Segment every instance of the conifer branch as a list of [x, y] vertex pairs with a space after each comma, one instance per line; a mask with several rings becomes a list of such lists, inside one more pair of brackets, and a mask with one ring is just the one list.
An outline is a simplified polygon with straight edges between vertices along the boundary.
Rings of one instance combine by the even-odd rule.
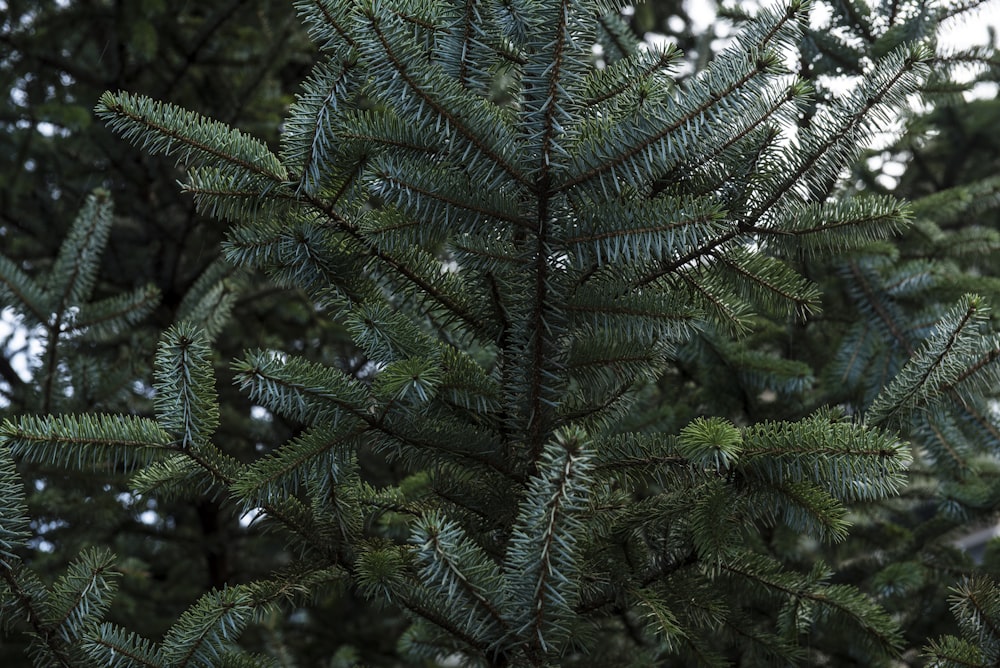
[[[279, 160], [261, 143], [216, 121], [207, 120], [192, 113], [174, 108], [139, 96], [105, 93], [98, 104], [97, 113], [128, 139], [141, 140], [144, 147], [152, 152], [178, 156], [178, 161], [187, 161], [196, 156], [236, 168], [236, 173], [252, 174], [262, 178], [273, 187], [281, 186], [288, 178]], [[231, 147], [234, 151], [224, 150], [220, 146]]]
[[332, 139], [334, 119], [331, 114], [339, 109], [339, 98], [345, 93], [353, 75], [361, 68], [357, 57], [336, 61], [336, 70], [332, 71], [323, 63], [317, 66], [314, 76], [307, 84], [306, 92], [300, 96], [293, 110], [301, 112], [293, 115], [297, 122], [287, 135], [285, 154], [294, 163], [299, 175], [292, 174], [290, 178], [298, 183], [297, 193], [306, 190], [315, 191], [321, 180], [321, 168], [326, 164]]
[[252, 464], [238, 479], [230, 481], [232, 493], [244, 500], [244, 505], [268, 503], [268, 499], [279, 499], [289, 493], [297, 493], [305, 480], [310, 477], [310, 467], [323, 466], [326, 474], [338, 478], [342, 476], [342, 462], [337, 462], [339, 452], [357, 447], [356, 440], [371, 429], [369, 425], [341, 431], [328, 432], [323, 430], [299, 437], [273, 454]]
[[[887, 60], [895, 69], [884, 82], [878, 82], [878, 87], [868, 91], [859, 109], [853, 111], [839, 127], [831, 128], [817, 146], [805, 146], [805, 156], [784, 173], [780, 182], [771, 190], [771, 194], [758, 204], [741, 225], [743, 229], [751, 229], [787, 195], [800, 186], [807, 174], [822, 165], [822, 161], [837, 148], [850, 141], [865, 122], [871, 122], [870, 117], [880, 104], [885, 104], [890, 97], [912, 92], [919, 80], [918, 76], [926, 67], [926, 62], [932, 56], [925, 48], [914, 46]], [[861, 147], [851, 147], [852, 152]], [[836, 161], [843, 164], [843, 158]]]
[[14, 598], [17, 606], [26, 617], [28, 623], [47, 654], [47, 658], [56, 664], [65, 668], [75, 668], [75, 664], [72, 659], [71, 649], [55, 634], [54, 630], [45, 620], [38, 608], [43, 601], [39, 601], [33, 594], [25, 589], [18, 577], [19, 566], [14, 569], [6, 568], [0, 569], [0, 574]]
[[[424, 437], [408, 422], [389, 419], [390, 413], [386, 405], [379, 415], [368, 410], [362, 391], [347, 380], [336, 382], [336, 375], [293, 357], [284, 365], [262, 353], [249, 355], [249, 360], [234, 365], [237, 382], [256, 399], [266, 403], [273, 403], [273, 394], [282, 393], [281, 402], [273, 407], [298, 419], [307, 421], [318, 419], [335, 423], [342, 417], [365, 423], [371, 431], [384, 435], [399, 445], [413, 448], [418, 451], [435, 450], [447, 452], [497, 471], [508, 478], [512, 474], [500, 466], [492, 457], [469, 450], [456, 443], [443, 443]], [[308, 373], [316, 383], [303, 382], [303, 373]], [[336, 391], [322, 385], [327, 382], [335, 382]]]
[[[343, 15], [345, 4], [336, 0], [296, 0], [296, 6], [313, 24], [312, 32], [316, 38], [325, 39], [326, 31], [322, 28], [326, 26], [333, 29], [339, 39], [348, 45], [353, 48], [357, 48], [358, 44], [347, 25], [349, 17]], [[322, 19], [322, 24], [315, 19]]]
[[214, 385], [214, 376], [207, 339], [202, 331], [188, 324], [183, 324], [166, 332], [157, 354], [155, 375], [157, 392], [156, 405], [161, 425], [180, 436], [179, 449], [187, 451], [206, 447], [219, 422], [219, 412]]
[[49, 623], [60, 637], [71, 643], [77, 642], [85, 631], [89, 622], [97, 621], [109, 609], [114, 588], [113, 577], [119, 575], [113, 569], [115, 556], [107, 549], [91, 549], [84, 552], [78, 559], [71, 563], [66, 574], [53, 585], [46, 603], [49, 610]]
[[[789, 225], [773, 226], [757, 229], [758, 234], [771, 246], [789, 253], [802, 251], [807, 255], [831, 255], [855, 248], [862, 248], [884, 237], [892, 236], [904, 229], [910, 222], [909, 212], [894, 199], [875, 196], [861, 196], [844, 202], [816, 204], [810, 204], [789, 214]], [[848, 263], [857, 274], [857, 260]], [[794, 241], [794, 247], [785, 241]]]
[[0, 426], [0, 435], [8, 444], [13, 454], [29, 460], [48, 464], [80, 468], [87, 466], [97, 469], [132, 468], [150, 463], [158, 454], [170, 450], [174, 440], [152, 420], [130, 416], [82, 415], [78, 416], [49, 416], [42, 418], [23, 416], [16, 421], [6, 420]]
[[668, 124], [658, 127], [656, 131], [644, 137], [639, 141], [611, 158], [555, 184], [553, 191], [557, 193], [569, 191], [605, 174], [623, 168], [628, 162], [647, 151], [651, 151], [658, 143], [662, 142], [670, 135], [693, 123], [699, 118], [714, 108], [720, 101], [724, 100], [758, 76], [767, 71], [770, 65], [761, 60], [756, 69], [747, 72], [740, 78], [734, 81], [723, 90], [717, 92], [697, 106], [688, 110]]
[[248, 622], [252, 611], [252, 598], [244, 586], [237, 586], [204, 595], [197, 603], [186, 611], [164, 637], [161, 648], [166, 664], [175, 666], [204, 665], [217, 661], [221, 656], [220, 649], [233, 642]]
[[620, 54], [633, 55], [636, 50], [634, 47], [634, 36], [622, 29], [615, 20], [617, 17], [610, 12], [606, 13], [599, 13], [597, 19], [598, 23]]
[[475, 316], [452, 296], [440, 290], [428, 280], [419, 274], [402, 259], [384, 251], [362, 234], [356, 226], [343, 218], [329, 205], [322, 201], [307, 195], [307, 201], [331, 221], [337, 229], [346, 233], [359, 243], [368, 253], [377, 258], [394, 272], [419, 289], [422, 295], [429, 297], [458, 318], [480, 336], [486, 336], [483, 321]]
[[499, 147], [485, 142], [482, 135], [473, 128], [450, 107], [424, 87], [415, 77], [406, 58], [397, 53], [383, 23], [384, 18], [373, 10], [366, 12], [365, 18], [393, 70], [406, 85], [408, 90], [447, 124], [447, 127], [452, 128], [475, 148], [477, 152], [499, 168], [515, 181], [526, 186], [530, 184], [526, 176], [503, 155]]
[[[790, 26], [794, 28], [794, 21], [802, 10], [797, 2], [792, 2], [786, 9], [761, 36], [759, 40], [753, 47], [757, 55], [755, 61], [738, 77], [728, 79], [723, 86], [717, 89], [695, 90], [696, 94], [703, 99], [686, 110], [678, 108], [679, 113], [671, 122], [655, 126], [655, 130], [637, 138], [625, 137], [625, 141], [635, 141], [623, 151], [616, 147], [612, 155], [603, 156], [601, 162], [580, 171], [555, 185], [555, 192], [567, 191], [610, 172], [613, 176], [618, 170], [628, 171], [628, 163], [640, 155], [658, 153], [664, 150], [662, 144], [684, 128], [693, 125], [721, 106], [728, 104], [734, 95], [752, 81], [771, 72], [775, 64], [774, 54], [768, 52], [768, 47]], [[756, 124], [753, 119], [740, 118], [740, 123], [750, 122]], [[668, 152], [673, 153], [672, 147], [667, 146]], [[677, 143], [683, 143], [679, 137]]]
[[[592, 80], [587, 87], [597, 89], [583, 100], [586, 106], [596, 106], [623, 95], [627, 91], [634, 90], [639, 84], [655, 74], [661, 73], [674, 67], [681, 54], [673, 45], [667, 45], [663, 50], [651, 47], [648, 51], [640, 51], [633, 54], [628, 58], [613, 64], [605, 70], [598, 70], [590, 75]], [[626, 72], [627, 76], [614, 76], [619, 69]], [[603, 24], [606, 18], [601, 16], [598, 20]], [[621, 49], [623, 53], [629, 53], [630, 49]]]
[[475, 607], [485, 611], [502, 632], [507, 632], [509, 627], [502, 611], [490, 597], [491, 591], [485, 588], [491, 584], [490, 572], [495, 566], [478, 550], [458, 527], [434, 515], [425, 515], [418, 524], [418, 529], [413, 541], [431, 558], [424, 568], [429, 580], [437, 580], [448, 589], [450, 599], [460, 590], [464, 596], [472, 600]]
[[461, 46], [457, 79], [460, 85], [466, 89], [471, 88], [471, 80], [470, 71], [474, 64], [470, 62], [470, 56], [477, 37], [477, 19], [480, 15], [479, 0], [469, 0], [465, 5], [462, 15], [461, 28], [459, 39]]
[[527, 495], [521, 505], [508, 548], [504, 566], [505, 576], [515, 584], [514, 595], [517, 632], [535, 653], [546, 654], [556, 640], [568, 631], [564, 621], [576, 601], [578, 585], [572, 576], [578, 567], [574, 548], [579, 525], [584, 491], [589, 480], [589, 456], [585, 449], [585, 436], [581, 430], [565, 430], [546, 446], [537, 473], [529, 482]]
[[118, 297], [113, 297], [81, 306], [76, 318], [71, 322], [74, 330], [81, 332], [91, 340], [107, 339], [119, 334], [125, 325], [134, 325], [151, 313], [160, 302], [161, 294], [155, 286], [149, 285]]
[[[450, 217], [456, 219], [463, 220], [463, 224], [471, 227], [479, 221], [480, 217], [502, 221], [524, 230], [534, 230], [534, 225], [517, 215], [516, 211], [505, 211], [499, 207], [509, 203], [504, 199], [490, 198], [488, 193], [477, 193], [471, 198], [472, 190], [471, 184], [454, 179], [435, 179], [432, 175], [422, 174], [417, 165], [406, 165], [407, 169], [396, 169], [394, 165], [383, 163], [374, 174], [379, 180], [406, 193], [407, 204], [413, 199], [426, 202], [439, 202], [449, 209], [457, 210], [458, 214]], [[436, 216], [432, 213], [425, 216], [426, 219], [443, 218], [447, 221], [449, 216]], [[473, 214], [471, 219], [463, 219], [461, 213]], [[386, 189], [379, 188], [379, 194], [386, 194]]]
[[11, 306], [15, 307], [20, 312], [29, 316], [32, 322], [42, 324], [47, 322], [51, 314], [46, 306], [50, 298], [47, 292], [13, 262], [5, 256], [0, 255], [0, 297]]
[[864, 641], [873, 643], [885, 654], [893, 655], [898, 653], [902, 642], [898, 627], [888, 615], [857, 590], [843, 585], [826, 585], [818, 583], [796, 582], [781, 577], [767, 566], [752, 566], [748, 563], [732, 560], [720, 564], [720, 570], [754, 581], [767, 588], [777, 590], [794, 599], [812, 602], [853, 622], [864, 634]]
[[[708, 164], [719, 159], [741, 142], [750, 138], [759, 130], [772, 134], [776, 134], [775, 130], [769, 128], [766, 124], [778, 118], [781, 111], [795, 101], [805, 98], [808, 94], [810, 89], [803, 82], [793, 81], [782, 94], [775, 95], [772, 90], [766, 90], [761, 93], [770, 103], [762, 109], [755, 120], [731, 135], [728, 139], [720, 143], [708, 152], [698, 156], [697, 162], [701, 164]], [[686, 169], [696, 169], [697, 165], [685, 163], [677, 166], [671, 173], [659, 177], [653, 183], [650, 192], [651, 196], [655, 196], [665, 189]]]
[[961, 403], [965, 403], [956, 389], [966, 381], [973, 380], [983, 372], [989, 370], [1000, 358], [1000, 346], [995, 342], [993, 347], [983, 353], [973, 360], [967, 362], [966, 368], [960, 373], [956, 377], [953, 381], [942, 384], [941, 388], [942, 392], [946, 392]]
[[84, 649], [89, 656], [109, 668], [132, 668], [137, 666], [145, 668], [165, 668], [155, 646], [133, 634], [126, 635], [113, 627], [105, 622], [85, 638]]
[[967, 363], [975, 334], [974, 330], [979, 328], [985, 316], [981, 298], [968, 296], [942, 320], [934, 334], [875, 400], [869, 409], [868, 418], [872, 424], [882, 424], [894, 419], [904, 411], [911, 410], [923, 401], [940, 394], [955, 383], [955, 377], [964, 373], [964, 369], [958, 371], [954, 368], [958, 360]]
[[889, 312], [883, 303], [886, 298], [881, 291], [876, 292], [875, 288], [862, 270], [858, 262], [852, 260], [847, 264], [856, 285], [860, 286], [865, 298], [865, 304], [872, 308], [895, 340], [896, 345], [900, 346], [908, 355], [912, 357], [914, 350], [907, 337], [903, 332], [896, 320]]
[[542, 199], [539, 203], [538, 227], [535, 238], [532, 296], [528, 338], [529, 374], [527, 393], [528, 419], [526, 431], [529, 461], [533, 469], [542, 451], [549, 427], [549, 405], [552, 401], [544, 378], [553, 371], [549, 368], [551, 351], [549, 347], [552, 335], [551, 325], [547, 320], [551, 306], [549, 300], [549, 274], [550, 251], [547, 237], [548, 213], [546, 209], [547, 199]]
[[458, 640], [481, 653], [486, 654], [489, 648], [489, 643], [465, 631], [452, 619], [442, 612], [411, 597], [401, 598], [401, 604], [413, 614], [439, 627]]
[[107, 242], [112, 220], [110, 194], [103, 190], [98, 190], [89, 196], [67, 238], [61, 246], [59, 254], [49, 276], [49, 288], [53, 292], [50, 307], [56, 314], [63, 314], [71, 307], [80, 305], [89, 298], [95, 282], [98, 265], [97, 258]]

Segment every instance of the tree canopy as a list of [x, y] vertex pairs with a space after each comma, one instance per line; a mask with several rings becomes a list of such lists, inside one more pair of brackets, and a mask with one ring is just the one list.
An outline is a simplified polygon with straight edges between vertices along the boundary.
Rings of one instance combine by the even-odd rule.
[[[778, 2], [748, 11], [731, 8], [703, 35], [670, 3], [631, 10], [600, 0], [301, 0], [293, 4], [238, 1], [174, 12], [163, 3], [7, 3], [0, 68], [14, 93], [4, 103], [4, 173], [0, 304], [42, 343], [29, 374], [19, 374], [13, 336], [1, 362], [6, 408], [0, 432], [0, 566], [4, 661], [63, 666], [492, 665], [993, 665], [1000, 650], [996, 544], [976, 563], [955, 540], [996, 516], [1000, 336], [995, 322], [996, 160], [989, 148], [996, 101], [967, 102], [958, 66], [974, 64], [983, 82], [992, 76], [992, 49], [944, 50], [936, 40], [942, 24], [975, 14], [979, 4]], [[651, 28], [676, 33], [651, 45], [636, 32]]]

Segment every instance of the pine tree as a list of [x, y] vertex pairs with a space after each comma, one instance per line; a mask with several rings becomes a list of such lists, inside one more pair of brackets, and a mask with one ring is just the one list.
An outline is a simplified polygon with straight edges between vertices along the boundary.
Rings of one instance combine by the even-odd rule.
[[[824, 294], [805, 274], [820, 258], [869, 258], [909, 223], [914, 213], [894, 198], [845, 188], [842, 176], [926, 82], [936, 62], [928, 37], [944, 14], [916, 4], [872, 24], [878, 48], [853, 56], [860, 78], [852, 93], [834, 98], [816, 91], [808, 7], [796, 2], [762, 9], [704, 69], [682, 80], [670, 74], [682, 57], [673, 47], [641, 48], [611, 3], [543, 0], [491, 3], [303, 0], [297, 4], [322, 54], [286, 119], [279, 153], [239, 130], [172, 105], [124, 92], [103, 95], [97, 113], [126, 139], [185, 166], [185, 188], [202, 211], [228, 221], [225, 260], [242, 271], [261, 270], [278, 286], [303, 290], [321, 318], [343, 324], [367, 362], [348, 370], [271, 341], [231, 361], [234, 380], [263, 420], [280, 417], [299, 427], [288, 441], [248, 459], [224, 430], [247, 425], [220, 404], [210, 313], [178, 319], [163, 335], [154, 361], [153, 415], [23, 415], [2, 424], [0, 555], [9, 617], [27, 620], [36, 663], [71, 665], [273, 665], [280, 659], [252, 630], [274, 624], [288, 632], [313, 609], [307, 598], [363, 599], [400, 633], [391, 659], [366, 646], [342, 646], [337, 661], [453, 660], [473, 665], [705, 665], [846, 662], [876, 666], [903, 650], [903, 634], [891, 615], [821, 562], [801, 563], [811, 541], [838, 543], [847, 539], [853, 505], [879, 502], [899, 492], [913, 455], [904, 439], [915, 420], [983, 403], [996, 373], [983, 298], [965, 295], [926, 320], [924, 342], [893, 358], [893, 373], [863, 375], [864, 402], [818, 398], [808, 364], [774, 345], [814, 322]], [[227, 498], [234, 512], [281, 536], [271, 572], [207, 592], [159, 639], [103, 619], [115, 589], [109, 552], [85, 551], [55, 583], [42, 582], [22, 557], [28, 519], [13, 461], [124, 475], [141, 498]], [[876, 314], [889, 285], [864, 304]], [[604, 68], [595, 63], [593, 44], [602, 44]]]
[[[146, 0], [125, 3], [57, 2], [5, 2], [0, 10], [0, 79], [10, 93], [0, 98], [0, 254], [43, 289], [68, 238], [81, 209], [95, 187], [115, 194], [105, 242], [86, 262], [96, 262], [91, 302], [120, 298], [141, 288], [158, 294], [150, 313], [118, 332], [84, 334], [67, 319], [88, 306], [64, 294], [60, 319], [46, 325], [68, 325], [56, 338], [28, 325], [38, 320], [16, 300], [0, 298], [3, 320], [21, 313], [20, 333], [28, 331], [30, 347], [15, 336], [0, 338], [0, 419], [47, 412], [152, 414], [152, 361], [161, 330], [176, 320], [198, 316], [211, 334], [219, 355], [227, 358], [266, 340], [320, 339], [324, 356], [353, 355], [341, 328], [317, 320], [306, 298], [223, 263], [216, 252], [224, 231], [200, 214], [175, 183], [184, 174], [170, 159], [137, 152], [93, 119], [92, 107], [108, 88], [123, 88], [186, 105], [256, 133], [275, 145], [288, 91], [303, 76], [313, 56], [311, 43], [292, 6], [284, 0], [181, 4]], [[159, 637], [204, 590], [270, 567], [232, 558], [243, 537], [230, 509], [216, 499], [169, 500], [131, 495], [126, 475], [93, 474], [62, 467], [21, 464], [31, 525], [31, 565], [43, 582], [53, 582], [77, 554], [96, 544], [126, 558], [118, 564], [125, 575], [107, 617], [151, 637]], [[227, 414], [247, 417], [225, 443], [230, 452], [254, 453], [256, 444], [244, 438], [250, 426], [261, 442], [281, 442], [293, 430], [279, 419], [264, 423], [249, 416], [249, 401], [224, 381], [222, 388]], [[23, 637], [11, 633], [0, 646], [0, 666], [24, 663]], [[38, 364], [57, 370], [47, 384]]]
[[[827, 276], [826, 330], [838, 332], [837, 354], [824, 375], [828, 396], [851, 403], [859, 412], [869, 409], [881, 378], [891, 377], [907, 359], [918, 353], [928, 331], [965, 293], [974, 292], [997, 304], [996, 262], [997, 168], [988, 128], [996, 119], [996, 100], [965, 101], [961, 93], [980, 89], [979, 83], [996, 81], [991, 51], [972, 48], [938, 57], [940, 70], [925, 88], [930, 105], [912, 115], [907, 132], [896, 143], [875, 152], [855, 169], [855, 189], [910, 198], [914, 224], [891, 245], [833, 263], [818, 271]], [[994, 653], [988, 624], [997, 617], [989, 602], [998, 567], [995, 541], [969, 554], [962, 549], [971, 533], [993, 525], [1000, 489], [997, 485], [996, 381], [991, 379], [970, 395], [959, 395], [947, 384], [932, 409], [901, 416], [897, 430], [911, 442], [915, 455], [908, 486], [899, 497], [871, 507], [852, 529], [852, 540], [826, 557], [846, 566], [844, 577], [871, 592], [902, 622], [909, 647], [925, 649], [936, 665], [990, 665]], [[968, 366], [994, 373], [997, 352], [995, 315], [990, 312], [979, 326], [983, 341]], [[987, 66], [978, 78], [959, 84], [943, 75], [957, 63], [978, 63]]]

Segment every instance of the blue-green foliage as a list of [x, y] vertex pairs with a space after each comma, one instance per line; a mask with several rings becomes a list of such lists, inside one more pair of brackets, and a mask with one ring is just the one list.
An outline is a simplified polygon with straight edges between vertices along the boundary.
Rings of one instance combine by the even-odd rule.
[[[67, 633], [36, 632], [39, 662], [64, 649], [80, 662], [101, 665], [269, 665], [271, 659], [242, 651], [239, 636], [265, 612], [335, 580], [409, 626], [398, 639], [399, 660], [458, 660], [468, 665], [760, 665], [822, 662], [848, 633], [857, 662], [876, 665], [902, 650], [904, 637], [891, 616], [855, 587], [836, 582], [830, 568], [777, 557], [770, 536], [789, 529], [807, 540], [840, 543], [848, 537], [851, 504], [883, 501], [901, 490], [912, 451], [891, 429], [953, 402], [974, 405], [995, 379], [981, 298], [970, 296], [916, 328], [896, 303], [920, 292], [934, 272], [922, 263], [897, 264], [877, 246], [909, 224], [914, 214], [890, 196], [846, 192], [841, 177], [918, 92], [930, 73], [938, 14], [924, 10], [870, 20], [866, 52], [807, 30], [810, 8], [797, 0], [763, 7], [703, 69], [682, 79], [674, 49], [640, 49], [612, 3], [593, 1], [303, 0], [296, 3], [322, 53], [290, 111], [279, 150], [192, 112], [125, 92], [105, 93], [96, 110], [112, 129], [145, 150], [174, 157], [187, 168], [184, 186], [203, 212], [231, 221], [224, 257], [196, 284], [155, 355], [155, 417], [25, 417], [2, 425], [0, 438], [26, 462], [130, 472], [134, 489], [151, 497], [218, 497], [283, 537], [295, 567], [204, 595], [156, 642], [100, 620], [112, 587], [94, 584], [94, 601], [67, 614]], [[265, 343], [231, 363], [232, 378], [249, 401], [299, 427], [294, 437], [247, 462], [226, 453], [217, 441], [223, 422], [211, 348], [244, 274], [255, 269], [310, 296], [318, 317], [341, 321], [367, 359], [365, 373], [352, 373]], [[844, 335], [827, 375], [840, 378], [853, 400], [840, 409], [814, 405], [812, 368], [781, 349], [782, 331], [808, 324], [824, 306], [821, 286], [800, 262], [840, 256], [847, 293], [865, 316]], [[834, 99], [818, 95], [810, 71], [789, 64], [833, 46], [860, 69], [855, 89]], [[83, 575], [74, 571], [50, 589], [29, 581], [28, 616], [48, 592], [63, 600]], [[69, 302], [84, 298], [93, 281], [69, 281], [70, 255], [51, 274]], [[19, 510], [7, 526], [10, 574], [25, 520]], [[48, 286], [23, 297], [25, 308], [48, 314]], [[747, 407], [781, 400], [794, 407], [766, 420]], [[379, 458], [392, 473], [382, 480], [364, 475], [361, 458]], [[592, 46], [610, 38], [605, 69], [596, 68]], [[8, 266], [5, 290], [31, 281]], [[860, 406], [864, 421], [844, 414]]]
[[[46, 354], [35, 374], [39, 380], [38, 393], [26, 399], [26, 404], [44, 412], [65, 410], [73, 406], [70, 400], [74, 383], [79, 393], [87, 388], [89, 372], [86, 346], [114, 341], [126, 335], [129, 328], [149, 315], [160, 299], [155, 286], [139, 287], [129, 293], [95, 298], [100, 261], [113, 223], [113, 210], [110, 193], [98, 189], [88, 197], [61, 246], [57, 257], [46, 273], [36, 279], [29, 275], [12, 260], [0, 254], [0, 306], [12, 309], [24, 328], [43, 330], [47, 345]], [[112, 395], [124, 379], [105, 373], [102, 383], [91, 389], [93, 396]], [[73, 355], [74, 349], [82, 349], [81, 354]]]

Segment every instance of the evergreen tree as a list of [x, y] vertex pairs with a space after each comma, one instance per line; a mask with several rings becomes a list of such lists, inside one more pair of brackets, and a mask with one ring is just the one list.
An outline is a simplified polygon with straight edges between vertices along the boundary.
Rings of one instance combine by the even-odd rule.
[[[224, 231], [209, 222], [175, 186], [183, 173], [172, 160], [135, 151], [93, 119], [92, 108], [105, 89], [123, 88], [186, 105], [253, 131], [275, 145], [288, 91], [306, 72], [314, 50], [293, 8], [285, 0], [182, 4], [149, 1], [120, 3], [11, 1], [0, 3], [0, 79], [9, 93], [0, 99], [0, 252], [5, 258], [0, 301], [4, 320], [20, 318], [19, 330], [0, 342], [0, 419], [24, 414], [104, 412], [152, 415], [152, 359], [161, 330], [176, 320], [196, 316], [211, 332], [220, 355], [230, 356], [273, 337], [293, 346], [297, 337], [321, 340], [322, 355], [352, 354], [341, 329], [315, 319], [305, 297], [223, 263], [216, 252]], [[56, 579], [73, 557], [95, 543], [127, 557], [122, 584], [108, 617], [153, 637], [159, 637], [199, 594], [257, 567], [230, 557], [244, 537], [230, 511], [213, 498], [173, 501], [132, 496], [125, 474], [96, 476], [68, 468], [21, 464], [31, 523], [32, 567], [46, 583]], [[223, 385], [228, 414], [246, 417], [227, 447], [251, 457], [256, 445], [244, 439], [249, 424], [262, 442], [281, 442], [292, 431], [286, 423], [251, 421], [248, 399]], [[141, 289], [148, 292], [144, 318], [102, 322], [103, 333], [80, 327], [84, 311], [100, 302], [107, 306]], [[54, 273], [59, 266], [84, 271], [91, 281], [89, 301], [59, 290]], [[22, 637], [13, 633], [0, 646], [0, 666], [25, 663]], [[114, 208], [105, 194], [100, 197], [100, 224], [91, 226], [85, 200], [96, 187], [114, 193]], [[49, 297], [25, 291], [25, 276]], [[89, 250], [81, 256], [66, 244], [82, 244]], [[9, 286], [29, 301], [7, 298]], [[31, 333], [29, 352], [18, 336]]]
[[[893, 374], [926, 338], [928, 324], [934, 322], [965, 292], [975, 292], [997, 303], [997, 167], [991, 128], [998, 118], [995, 98], [966, 102], [960, 94], [997, 80], [992, 56], [984, 49], [972, 49], [939, 59], [940, 67], [950, 69], [957, 63], [979, 62], [989, 66], [979, 77], [960, 85], [937, 75], [927, 87], [932, 106], [912, 116], [909, 130], [897, 143], [877, 151], [856, 169], [854, 188], [876, 193], [902, 195], [912, 200], [913, 225], [891, 245], [821, 268], [827, 279], [826, 330], [841, 334], [836, 355], [824, 374], [828, 395], [867, 411], [880, 379]], [[899, 431], [912, 443], [915, 455], [907, 489], [898, 497], [871, 508], [852, 530], [852, 541], [826, 557], [845, 566], [844, 577], [870, 591], [903, 623], [909, 647], [925, 646], [937, 665], [992, 665], [996, 651], [990, 628], [999, 618], [991, 599], [999, 566], [996, 540], [966, 553], [972, 533], [995, 525], [1000, 489], [997, 484], [996, 384], [991, 381], [977, 390], [975, 397], [958, 397], [948, 385], [932, 410], [914, 412], [900, 420]], [[995, 342], [984, 346], [970, 366], [992, 368], [997, 355]], [[995, 338], [996, 320], [992, 314], [982, 335]]]
[[[103, 95], [97, 111], [112, 128], [150, 152], [174, 157], [187, 170], [184, 185], [202, 211], [231, 222], [223, 249], [232, 267], [265, 271], [276, 285], [304, 291], [321, 319], [343, 323], [366, 362], [348, 370], [273, 339], [238, 356], [230, 370], [256, 415], [298, 426], [288, 441], [250, 457], [234, 432], [249, 424], [220, 401], [213, 347], [222, 339], [208, 309], [181, 309], [155, 353], [151, 415], [21, 415], [2, 424], [0, 560], [8, 617], [27, 621], [33, 659], [41, 665], [277, 665], [282, 651], [265, 639], [290, 634], [340, 602], [362, 596], [399, 638], [394, 648], [342, 645], [340, 663], [456, 660], [472, 665], [880, 664], [904, 649], [904, 634], [884, 608], [815, 559], [811, 541], [838, 543], [847, 538], [852, 506], [883, 501], [902, 488], [915, 424], [985, 404], [997, 376], [983, 297], [968, 294], [927, 312], [916, 343], [889, 351], [882, 375], [860, 371], [841, 399], [815, 389], [810, 364], [790, 348], [815, 326], [825, 280], [806, 277], [824, 257], [849, 263], [889, 254], [885, 241], [915, 215], [895, 198], [846, 187], [843, 175], [937, 69], [931, 36], [946, 12], [896, 4], [867, 23], [869, 49], [852, 52], [860, 79], [849, 95], [825, 96], [808, 7], [796, 2], [763, 9], [700, 71], [681, 80], [669, 74], [682, 57], [673, 47], [641, 48], [614, 6], [603, 2], [297, 2], [322, 55], [284, 123], [280, 152], [221, 122], [127, 91]], [[60, 579], [46, 584], [23, 557], [29, 521], [13, 462], [128, 477], [132, 493], [147, 499], [226, 499], [226, 507], [279, 536], [284, 545], [247, 543], [272, 570], [204, 593], [159, 639], [104, 619], [115, 590], [114, 559], [105, 549], [84, 550]], [[865, 315], [876, 315], [897, 286], [878, 283], [871, 294], [847, 291]], [[32, 279], [12, 272], [6, 298], [28, 306], [20, 292]], [[864, 324], [834, 334], [845, 351]], [[98, 194], [76, 223], [83, 226], [105, 195]], [[593, 44], [602, 44], [605, 67], [595, 66]]]

